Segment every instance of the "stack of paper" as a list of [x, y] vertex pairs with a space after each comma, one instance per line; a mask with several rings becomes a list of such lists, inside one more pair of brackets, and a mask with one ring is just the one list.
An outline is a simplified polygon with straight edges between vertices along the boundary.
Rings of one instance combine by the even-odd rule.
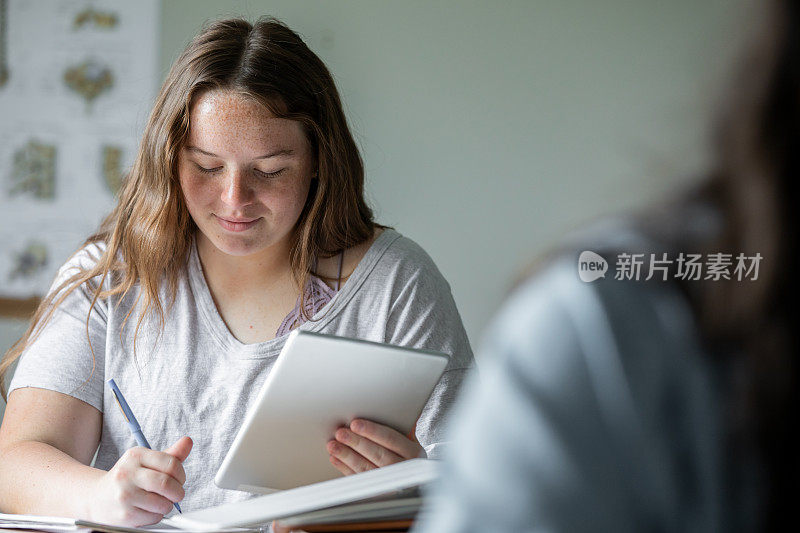
[[[169, 524], [169, 518], [155, 525], [138, 528], [118, 526], [93, 522], [79, 519], [33, 515], [17, 515], [0, 513], [0, 529], [16, 529], [33, 530], [53, 533], [74, 532], [88, 533], [94, 531], [109, 533], [181, 533], [184, 531]], [[256, 533], [263, 530], [260, 528], [227, 528], [216, 533]]]
[[243, 501], [174, 516], [169, 519], [170, 524], [183, 529], [198, 531], [217, 531], [230, 527], [265, 525], [276, 519], [294, 525], [399, 519], [413, 517], [421, 504], [419, 496], [414, 490], [433, 481], [437, 477], [438, 469], [436, 461], [424, 459], [415, 459], [361, 473], [283, 491]]
[[280, 519], [281, 524], [293, 527], [327, 524], [333, 524], [404, 520], [413, 518], [421, 507], [422, 499], [418, 496], [373, 502], [358, 503], [303, 513]]
[[30, 529], [55, 533], [79, 531], [83, 532], [98, 531], [109, 533], [175, 533], [181, 531], [228, 533], [254, 533], [265, 530], [274, 519], [291, 526], [312, 526], [322, 524], [350, 524], [372, 522], [401, 521], [413, 518], [421, 506], [419, 487], [434, 481], [438, 471], [435, 460], [415, 459], [365, 472], [207, 509], [175, 515], [155, 525], [142, 528], [121, 527], [68, 518], [37, 516], [0, 514], [0, 529]]
[[76, 524], [76, 520], [68, 518], [27, 515], [20, 515], [4, 514], [0, 513], [0, 528], [5, 529], [34, 529], [56, 533], [68, 531], [76, 531], [80, 529]]

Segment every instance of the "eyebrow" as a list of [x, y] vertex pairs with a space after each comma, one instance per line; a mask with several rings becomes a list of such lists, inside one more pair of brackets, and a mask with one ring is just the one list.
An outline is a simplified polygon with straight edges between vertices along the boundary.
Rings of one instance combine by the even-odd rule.
[[[294, 154], [294, 150], [290, 149], [283, 148], [269, 153], [256, 158], [254, 159], [265, 159], [275, 157], [281, 155], [290, 155]], [[195, 152], [212, 157], [220, 157], [213, 153], [206, 151], [194, 146], [186, 146], [186, 149], [192, 152]]]

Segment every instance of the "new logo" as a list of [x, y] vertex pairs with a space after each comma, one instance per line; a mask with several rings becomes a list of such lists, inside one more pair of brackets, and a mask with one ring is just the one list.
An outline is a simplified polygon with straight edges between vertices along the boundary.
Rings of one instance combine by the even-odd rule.
[[603, 257], [596, 253], [591, 251], [583, 251], [578, 258], [578, 272], [580, 279], [584, 282], [592, 282], [600, 278], [604, 278], [608, 268], [608, 263]]

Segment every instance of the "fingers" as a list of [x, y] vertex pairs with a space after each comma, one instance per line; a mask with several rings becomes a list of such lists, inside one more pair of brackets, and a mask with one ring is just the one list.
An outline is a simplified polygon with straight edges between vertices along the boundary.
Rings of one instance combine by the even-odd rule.
[[327, 450], [331, 456], [345, 465], [354, 472], [362, 472], [376, 468], [376, 465], [372, 463], [349, 447], [335, 440], [332, 440], [327, 443]]
[[160, 495], [171, 502], [180, 502], [184, 497], [185, 493], [181, 484], [174, 478], [162, 472], [148, 468], [140, 468], [135, 471], [134, 478], [134, 482], [137, 486], [146, 491]]
[[156, 524], [162, 520], [164, 514], [151, 512], [138, 508], [130, 508], [122, 513], [118, 520], [111, 519], [111, 522], [119, 522], [122, 524], [134, 527], [139, 527]]
[[350, 475], [356, 473], [344, 463], [331, 454], [329, 457], [331, 464], [345, 476]]
[[185, 461], [189, 454], [193, 446], [193, 440], [187, 436], [184, 436], [177, 441], [171, 446], [163, 451], [177, 458], [181, 462]]
[[118, 522], [129, 525], [144, 525], [156, 523], [171, 509], [172, 502], [161, 495], [148, 492], [140, 486], [136, 478], [138, 472], [148, 470], [137, 466], [134, 470], [123, 468], [116, 468], [108, 473], [114, 480], [114, 484], [102, 492], [104, 496], [112, 494], [112, 501], [116, 504], [121, 504], [118, 510], [123, 514], [113, 516], [109, 519], [114, 523]]
[[135, 488], [123, 502], [135, 508], [134, 511], [139, 510], [143, 511], [156, 517], [156, 521], [158, 521], [172, 510], [173, 502], [161, 495], [146, 490], [141, 488]]
[[335, 435], [336, 440], [329, 441], [327, 445], [331, 463], [341, 472], [346, 475], [396, 463], [408, 459], [419, 457], [423, 454], [424, 450], [419, 443], [408, 438], [390, 427], [363, 419], [356, 419], [351, 422], [350, 428], [339, 428]]
[[356, 419], [351, 422], [350, 427], [353, 433], [368, 439], [405, 459], [410, 459], [419, 457], [423, 449], [419, 443], [411, 440], [397, 431], [387, 426], [363, 419]]
[[181, 485], [185, 483], [186, 477], [184, 468], [181, 462], [177, 457], [165, 452], [162, 452], [140, 448], [138, 455], [139, 464], [143, 467], [165, 474], [173, 478]]
[[168, 449], [169, 453], [138, 447], [128, 449], [110, 471], [102, 477], [98, 486], [98, 499], [110, 503], [109, 508], [118, 510], [108, 515], [111, 522], [139, 526], [157, 523], [161, 518], [172, 510], [173, 503], [181, 501], [185, 495], [183, 487], [186, 476], [181, 460], [187, 457], [192, 447], [192, 440], [185, 436]]
[[403, 458], [392, 451], [380, 445], [345, 428], [339, 428], [335, 434], [336, 440], [348, 446], [372, 463], [379, 467], [385, 466], [403, 461]]

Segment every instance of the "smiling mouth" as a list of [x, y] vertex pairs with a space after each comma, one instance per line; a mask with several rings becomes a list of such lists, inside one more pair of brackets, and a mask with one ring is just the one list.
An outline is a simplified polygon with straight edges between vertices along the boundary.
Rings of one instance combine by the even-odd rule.
[[244, 231], [254, 226], [261, 218], [249, 219], [228, 219], [214, 215], [215, 218], [222, 227], [228, 231], [237, 232]]

